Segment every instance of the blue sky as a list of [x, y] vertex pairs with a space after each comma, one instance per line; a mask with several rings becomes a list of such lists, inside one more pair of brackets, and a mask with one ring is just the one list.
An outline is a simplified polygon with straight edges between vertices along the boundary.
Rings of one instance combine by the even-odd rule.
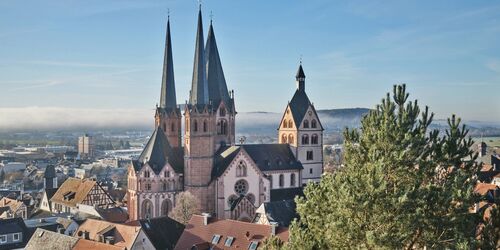
[[[263, 111], [282, 112], [295, 89], [294, 77], [301, 54], [306, 75], [306, 89], [317, 109], [355, 107], [373, 107], [397, 83], [406, 82], [412, 98], [416, 98], [442, 118], [454, 113], [466, 119], [500, 122], [500, 2], [490, 1], [333, 1], [325, 0], [303, 1], [227, 1], [205, 0], [202, 5], [206, 36], [211, 12], [220, 54], [229, 88], [235, 90], [237, 109], [241, 111]], [[32, 1], [0, 0], [0, 108], [45, 107], [100, 109], [137, 109], [152, 110], [159, 99], [167, 9], [170, 9], [175, 76], [178, 102], [183, 103], [187, 99], [191, 81], [198, 3], [194, 1], [125, 1], [94, 0], [84, 1]]]

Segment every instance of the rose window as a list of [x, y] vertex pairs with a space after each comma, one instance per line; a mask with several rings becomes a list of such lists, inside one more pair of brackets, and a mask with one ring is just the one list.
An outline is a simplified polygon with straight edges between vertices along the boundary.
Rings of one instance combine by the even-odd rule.
[[248, 189], [248, 185], [246, 181], [244, 180], [240, 180], [236, 182], [234, 188], [235, 192], [240, 195], [245, 195], [247, 193]]

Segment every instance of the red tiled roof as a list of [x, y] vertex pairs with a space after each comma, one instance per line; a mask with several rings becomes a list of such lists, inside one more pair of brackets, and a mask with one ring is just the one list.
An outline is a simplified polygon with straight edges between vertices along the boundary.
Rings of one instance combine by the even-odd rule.
[[485, 195], [488, 191], [497, 189], [498, 188], [495, 184], [483, 183], [477, 183], [474, 189], [474, 192], [479, 194], [481, 195]]
[[[204, 225], [204, 220], [203, 216], [197, 215], [193, 215], [180, 238], [175, 248], [181, 250], [190, 249], [194, 245], [204, 246], [211, 245], [212, 239], [214, 235], [220, 235], [220, 239], [216, 245], [215, 243], [216, 249], [247, 249], [251, 242], [255, 241], [260, 242], [271, 236], [272, 226], [232, 220], [221, 220], [210, 217], [208, 225]], [[283, 241], [288, 241], [288, 228], [282, 227], [276, 228], [276, 235]], [[229, 237], [235, 237], [230, 247], [224, 245], [226, 240]]]

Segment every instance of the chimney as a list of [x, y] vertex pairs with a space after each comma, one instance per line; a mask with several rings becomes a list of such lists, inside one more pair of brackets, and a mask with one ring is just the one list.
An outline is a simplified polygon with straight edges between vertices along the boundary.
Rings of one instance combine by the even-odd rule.
[[109, 236], [105, 237], [105, 240], [106, 244], [114, 245], [115, 241], [115, 240], [113, 236]]
[[203, 222], [205, 226], [208, 225], [208, 221], [211, 216], [210, 217], [210, 213], [202, 213], [203, 218]]
[[271, 234], [272, 236], [276, 235], [276, 230], [278, 226], [278, 223], [276, 222], [270, 222], [271, 228]]

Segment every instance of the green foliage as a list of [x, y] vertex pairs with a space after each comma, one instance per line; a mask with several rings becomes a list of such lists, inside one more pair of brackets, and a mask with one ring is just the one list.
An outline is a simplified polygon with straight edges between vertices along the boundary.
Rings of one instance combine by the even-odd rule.
[[263, 246], [260, 248], [258, 249], [267, 250], [278, 250], [283, 248], [284, 243], [279, 237], [275, 236], [270, 236], [272, 237], [267, 238], [262, 242]]
[[362, 119], [361, 129], [347, 129], [344, 133], [345, 167], [332, 174], [326, 174], [319, 184], [309, 185], [305, 188], [305, 198], [297, 198], [297, 209], [301, 220], [293, 223], [290, 229], [290, 241], [286, 247], [292, 249], [407, 249], [429, 247], [433, 249], [456, 248], [469, 248], [475, 245], [475, 227], [477, 220], [476, 215], [467, 212], [477, 198], [472, 193], [475, 182], [474, 175], [478, 170], [473, 161], [478, 156], [470, 150], [473, 142], [467, 135], [468, 131], [454, 115], [448, 121], [448, 128], [443, 134], [429, 128], [433, 118], [427, 107], [421, 111], [416, 100], [408, 101], [405, 85], [396, 85], [392, 97], [388, 94], [379, 105]]

